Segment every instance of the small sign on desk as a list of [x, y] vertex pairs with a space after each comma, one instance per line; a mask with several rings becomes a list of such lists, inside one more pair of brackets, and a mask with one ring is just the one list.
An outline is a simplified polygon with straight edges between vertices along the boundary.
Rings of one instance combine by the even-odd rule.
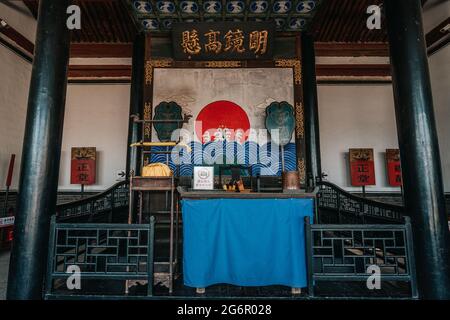
[[195, 166], [194, 169], [193, 190], [213, 190], [214, 188], [214, 167], [212, 166]]

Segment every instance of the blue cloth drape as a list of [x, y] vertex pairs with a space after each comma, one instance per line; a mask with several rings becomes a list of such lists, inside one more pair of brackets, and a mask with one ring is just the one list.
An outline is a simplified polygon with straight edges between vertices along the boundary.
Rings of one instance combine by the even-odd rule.
[[184, 248], [183, 266], [185, 286], [204, 287], [215, 284], [224, 283], [242, 286], [284, 285], [298, 288], [307, 286], [306, 261], [304, 226], [304, 217], [309, 216], [311, 220], [313, 216], [313, 199], [234, 199], [182, 200]]

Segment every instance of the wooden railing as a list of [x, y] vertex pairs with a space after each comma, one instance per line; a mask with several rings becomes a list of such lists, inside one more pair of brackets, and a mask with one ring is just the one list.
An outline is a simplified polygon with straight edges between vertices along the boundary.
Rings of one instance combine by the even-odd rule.
[[318, 197], [319, 219], [318, 223], [395, 223], [402, 223], [404, 214], [404, 207], [396, 205], [381, 202], [361, 197], [350, 193], [332, 183], [326, 181], [322, 181], [318, 183], [319, 188]]
[[404, 222], [397, 224], [310, 224], [309, 218], [305, 218], [305, 225], [308, 271], [308, 290], [311, 297], [315, 296], [315, 287], [319, 281], [329, 281], [338, 282], [359, 281], [366, 282], [374, 270], [378, 269], [380, 278], [384, 282], [408, 282], [410, 286], [410, 298], [418, 299], [418, 293], [416, 279], [416, 271], [410, 217], [405, 217]]
[[[151, 297], [153, 293], [154, 238], [155, 220], [152, 216], [149, 224], [71, 223], [57, 223], [54, 215], [51, 222], [44, 299], [109, 299], [138, 298], [134, 295], [129, 296], [124, 293], [128, 291], [128, 280], [144, 280], [147, 284], [147, 289], [144, 297]], [[67, 285], [67, 280], [73, 273], [68, 270], [74, 267], [78, 269], [81, 283], [83, 287], [70, 289]], [[111, 291], [111, 286], [106, 290], [102, 285], [121, 280], [121, 284]]]
[[121, 181], [111, 187], [103, 192], [83, 199], [63, 204], [57, 206], [56, 215], [58, 221], [77, 220], [81, 218], [93, 218], [98, 215], [103, 214], [108, 214], [108, 220], [110, 223], [115, 211], [127, 207], [129, 199], [129, 181]]

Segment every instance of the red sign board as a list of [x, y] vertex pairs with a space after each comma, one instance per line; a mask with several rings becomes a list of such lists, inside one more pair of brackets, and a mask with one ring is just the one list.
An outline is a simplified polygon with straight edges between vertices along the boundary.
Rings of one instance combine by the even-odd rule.
[[373, 149], [350, 149], [349, 152], [350, 167], [351, 177], [351, 182], [352, 186], [360, 186], [375, 185], [375, 171], [374, 164]]
[[400, 158], [400, 154], [398, 149], [386, 149], [386, 159], [387, 165], [388, 179], [389, 185], [394, 187], [398, 187], [402, 185], [402, 176]]
[[88, 148], [72, 148], [71, 167], [71, 184], [91, 185], [95, 184], [96, 178], [96, 147], [90, 147]]

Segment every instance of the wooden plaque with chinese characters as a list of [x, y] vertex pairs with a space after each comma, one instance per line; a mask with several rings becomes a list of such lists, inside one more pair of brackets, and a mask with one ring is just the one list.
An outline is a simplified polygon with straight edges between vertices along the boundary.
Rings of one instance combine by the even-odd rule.
[[96, 147], [73, 147], [71, 151], [71, 184], [91, 185], [95, 184], [96, 178]]
[[360, 186], [375, 185], [375, 179], [374, 156], [373, 149], [349, 149], [349, 157], [351, 177], [351, 186]]
[[399, 149], [386, 149], [386, 162], [387, 166], [388, 178], [389, 185], [394, 187], [398, 187], [402, 185], [402, 176], [400, 158], [400, 154]]
[[199, 23], [177, 23], [173, 25], [172, 34], [173, 51], [175, 60], [250, 60], [257, 59], [268, 60], [272, 59], [273, 53], [273, 46], [275, 30], [275, 24], [272, 22], [247, 22], [243, 23], [239, 22], [203, 22]]

